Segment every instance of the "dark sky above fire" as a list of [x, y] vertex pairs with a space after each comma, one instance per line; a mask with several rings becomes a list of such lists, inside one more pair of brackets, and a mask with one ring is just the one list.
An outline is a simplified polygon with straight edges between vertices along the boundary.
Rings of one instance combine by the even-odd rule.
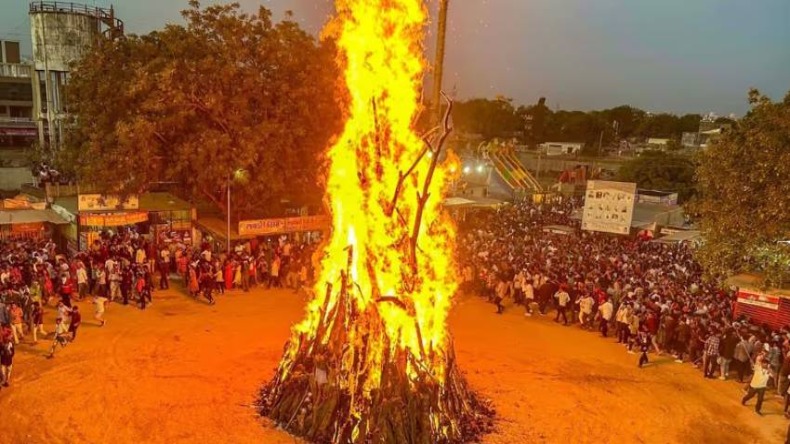
[[[790, 87], [790, 0], [663, 0], [659, 1], [601, 0], [451, 0], [445, 89], [454, 93], [457, 98], [507, 96], [519, 103], [531, 103], [544, 95], [552, 108], [587, 110], [629, 104], [651, 111], [741, 113], [747, 111], [746, 92], [753, 85], [778, 100]], [[186, 5], [186, 0], [81, 0], [90, 5], [109, 6], [112, 2], [130, 32], [143, 33], [180, 19], [178, 11]], [[316, 33], [333, 9], [333, 0], [238, 0], [246, 10], [254, 10], [259, 4], [271, 9], [279, 19], [287, 9], [294, 11], [297, 21]], [[29, 37], [26, 0], [7, 0], [0, 3], [0, 39], [21, 40], [29, 55]], [[433, 11], [438, 0], [426, 0]]]

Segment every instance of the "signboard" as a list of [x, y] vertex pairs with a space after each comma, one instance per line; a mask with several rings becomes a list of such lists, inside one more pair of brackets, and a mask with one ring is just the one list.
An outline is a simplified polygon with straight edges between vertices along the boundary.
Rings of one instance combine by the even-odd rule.
[[631, 183], [604, 181], [588, 181], [582, 221], [582, 230], [604, 232], [619, 234], [629, 234], [633, 215], [636, 191], [636, 183]]
[[641, 203], [645, 203], [667, 205], [677, 205], [678, 199], [678, 193], [651, 194], [639, 193], [637, 197], [637, 201]]
[[29, 223], [11, 224], [11, 232], [16, 233], [27, 233], [38, 232], [44, 230], [44, 224], [39, 222], [34, 223]]
[[135, 195], [129, 196], [122, 201], [120, 196], [114, 195], [92, 194], [80, 194], [78, 197], [78, 211], [109, 211], [121, 209], [128, 210], [135, 210], [139, 209], [139, 197]]
[[8, 209], [31, 209], [42, 210], [46, 209], [46, 202], [32, 202], [28, 200], [24, 199], [19, 199], [16, 198], [12, 199], [3, 199], [3, 208]]
[[739, 290], [737, 297], [738, 303], [744, 304], [775, 310], [779, 310], [779, 297], [746, 290]]
[[105, 227], [109, 227], [129, 225], [144, 222], [148, 220], [148, 213], [142, 212], [133, 212], [131, 213], [99, 214], [94, 214], [80, 215], [80, 222], [82, 226]]
[[327, 229], [330, 225], [330, 220], [328, 216], [307, 216], [303, 217], [279, 218], [246, 221], [239, 222], [238, 232], [242, 236], [260, 236], [271, 235], [294, 232], [317, 231]]

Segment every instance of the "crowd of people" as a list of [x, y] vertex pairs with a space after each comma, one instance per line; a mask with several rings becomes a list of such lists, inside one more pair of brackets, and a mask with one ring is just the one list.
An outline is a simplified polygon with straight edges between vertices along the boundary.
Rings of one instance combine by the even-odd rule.
[[[482, 211], [466, 217], [462, 223], [458, 242], [461, 271], [466, 289], [488, 298], [500, 314], [510, 307], [522, 307], [526, 316], [554, 314], [554, 320], [565, 325], [578, 324], [580, 328], [599, 331], [602, 337], [612, 337], [630, 353], [639, 352], [638, 366], [649, 365], [648, 351], [670, 356], [678, 363], [688, 362], [699, 368], [705, 378], [734, 379], [748, 384], [744, 404], [757, 395], [756, 413], [760, 413], [766, 390], [774, 390], [785, 399], [785, 413], [790, 402], [788, 391], [790, 371], [790, 327], [775, 330], [742, 317], [734, 318], [735, 289], [704, 279], [702, 267], [694, 260], [693, 245], [657, 243], [646, 236], [629, 237], [583, 231], [572, 215], [583, 203], [577, 197], [538, 204], [524, 201], [492, 211]], [[569, 228], [565, 231], [545, 228], [558, 225]]]
[[[108, 304], [116, 303], [145, 309], [152, 304], [155, 289], [168, 290], [172, 278], [178, 279], [190, 295], [196, 298], [204, 296], [210, 305], [215, 303], [215, 295], [236, 289], [247, 291], [256, 286], [290, 288], [297, 292], [306, 285], [313, 274], [310, 259], [314, 248], [306, 243], [295, 243], [287, 237], [237, 245], [231, 253], [213, 254], [208, 244], [195, 247], [181, 243], [155, 244], [132, 229], [106, 231], [85, 251], [70, 255], [58, 250], [51, 240], [16, 239], [0, 241], [0, 387], [9, 387], [16, 346], [27, 341], [34, 345], [41, 340], [52, 340], [47, 357], [53, 359], [57, 350], [76, 340], [85, 309], [92, 306], [93, 316], [98, 327], [106, 324], [105, 314]], [[52, 327], [51, 333], [45, 326], [48, 322]], [[51, 311], [55, 319], [46, 319]]]

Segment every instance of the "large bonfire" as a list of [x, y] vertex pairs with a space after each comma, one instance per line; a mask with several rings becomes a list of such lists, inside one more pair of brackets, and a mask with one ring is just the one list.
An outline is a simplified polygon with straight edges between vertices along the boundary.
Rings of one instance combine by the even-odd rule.
[[423, 137], [412, 129], [420, 108], [420, 92], [423, 73], [422, 42], [428, 13], [422, 0], [336, 0], [337, 15], [326, 29], [337, 41], [347, 89], [350, 96], [344, 132], [327, 153], [329, 161], [326, 198], [334, 227], [321, 255], [314, 295], [304, 320], [295, 327], [273, 380], [262, 390], [261, 411], [289, 431], [318, 443], [454, 443], [470, 441], [490, 429], [492, 411], [470, 391], [458, 369], [446, 323], [451, 300], [458, 287], [452, 256], [455, 228], [442, 212], [441, 201], [456, 165], [443, 149], [449, 129], [449, 108], [443, 124]]

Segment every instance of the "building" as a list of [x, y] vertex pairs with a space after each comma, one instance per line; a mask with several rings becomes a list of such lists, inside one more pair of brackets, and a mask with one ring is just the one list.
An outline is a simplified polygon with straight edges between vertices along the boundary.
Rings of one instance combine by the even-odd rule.
[[63, 90], [73, 63], [79, 60], [83, 52], [102, 36], [114, 38], [123, 35], [123, 22], [115, 17], [114, 10], [72, 3], [44, 1], [35, 1], [30, 4], [29, 12], [33, 52], [33, 70], [32, 74], [33, 96], [33, 117], [37, 124], [37, 133], [40, 145], [56, 149], [60, 146], [63, 135], [62, 126], [67, 110], [67, 105], [63, 99]]
[[647, 146], [652, 149], [662, 150], [666, 149], [672, 139], [664, 138], [648, 138], [647, 142]]
[[732, 125], [730, 121], [725, 119], [723, 120], [719, 118], [714, 114], [710, 114], [701, 119], [699, 128], [697, 132], [684, 132], [682, 136], [682, 146], [686, 148], [704, 148], [714, 141], [718, 139], [725, 133], [731, 129]]
[[584, 143], [570, 142], [547, 142], [539, 145], [540, 150], [544, 152], [548, 156], [554, 156], [572, 154], [577, 154], [584, 148]]
[[700, 146], [701, 137], [699, 132], [683, 132], [681, 139], [681, 145], [685, 148], [696, 148]]
[[678, 193], [669, 191], [638, 189], [636, 203], [641, 203], [667, 205], [678, 205]]
[[33, 116], [33, 105], [32, 66], [22, 61], [20, 50], [20, 43], [16, 41], [6, 41], [0, 40], [0, 148], [20, 148], [29, 147], [35, 139], [37, 134]]

